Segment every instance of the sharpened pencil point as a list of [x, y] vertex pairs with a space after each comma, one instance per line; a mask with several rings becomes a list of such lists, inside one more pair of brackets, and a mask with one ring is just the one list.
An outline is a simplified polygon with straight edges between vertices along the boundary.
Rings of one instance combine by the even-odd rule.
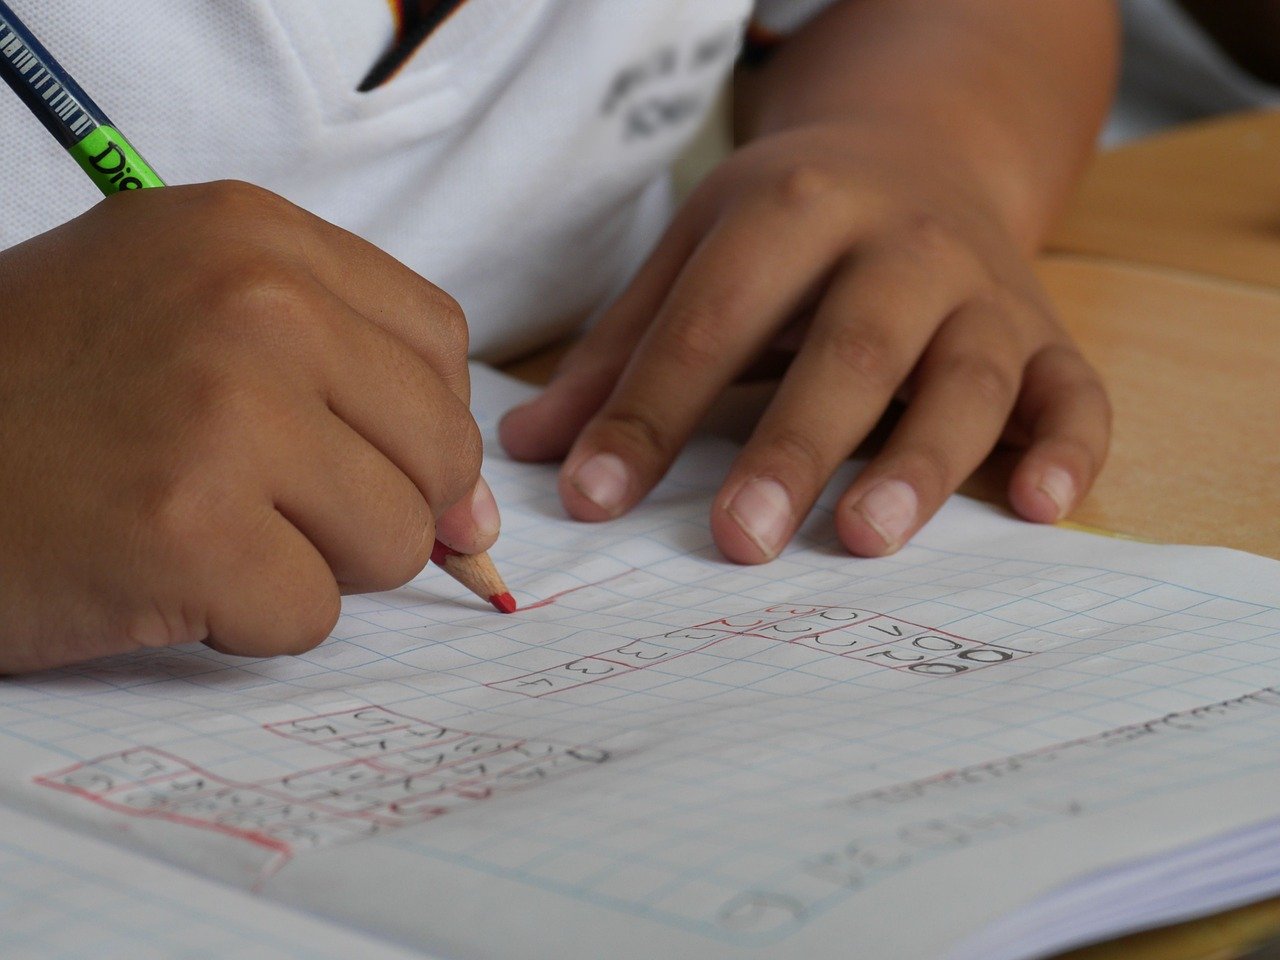
[[437, 541], [432, 552], [432, 561], [476, 596], [485, 600], [502, 613], [513, 613], [519, 607], [487, 553], [464, 554]]

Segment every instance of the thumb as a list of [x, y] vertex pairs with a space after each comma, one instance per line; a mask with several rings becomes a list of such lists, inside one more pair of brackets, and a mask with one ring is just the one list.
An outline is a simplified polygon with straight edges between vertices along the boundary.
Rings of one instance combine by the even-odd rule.
[[486, 481], [480, 477], [470, 494], [452, 505], [436, 519], [436, 539], [462, 554], [474, 555], [489, 550], [497, 540], [501, 524], [500, 513], [492, 492]]

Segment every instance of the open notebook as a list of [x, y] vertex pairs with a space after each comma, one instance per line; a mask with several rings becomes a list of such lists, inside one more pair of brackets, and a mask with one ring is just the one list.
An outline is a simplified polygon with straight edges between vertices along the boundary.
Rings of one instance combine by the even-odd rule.
[[[261, 662], [236, 660], [199, 647], [133, 656], [0, 683], [0, 957], [265, 957], [728, 958], [733, 957], [1026, 958], [1143, 925], [1209, 911], [1280, 890], [1280, 564], [1226, 550], [1149, 546], [1026, 525], [958, 498], [899, 556], [855, 561], [839, 551], [823, 508], [781, 560], [761, 568], [738, 568], [718, 560], [705, 527], [709, 499], [733, 449], [708, 438], [691, 448], [658, 493], [631, 517], [602, 527], [563, 520], [551, 469], [509, 464], [492, 443], [486, 473], [504, 508], [505, 534], [493, 554], [525, 611], [500, 617], [435, 570], [395, 593], [351, 599], [333, 639], [306, 656]], [[525, 388], [477, 369], [477, 413], [485, 429]]]

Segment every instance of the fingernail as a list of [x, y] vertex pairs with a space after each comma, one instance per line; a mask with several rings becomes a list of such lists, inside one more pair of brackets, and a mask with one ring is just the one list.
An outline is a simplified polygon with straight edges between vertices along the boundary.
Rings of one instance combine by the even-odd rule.
[[860, 501], [855, 508], [891, 550], [898, 548], [915, 522], [918, 510], [918, 498], [913, 486], [901, 480], [886, 480], [873, 487]]
[[493, 494], [490, 487], [484, 479], [480, 478], [473, 491], [471, 502], [471, 515], [478, 532], [483, 537], [487, 538], [498, 534], [501, 524], [500, 514]]
[[1075, 482], [1070, 474], [1065, 470], [1059, 467], [1048, 467], [1043, 474], [1038, 489], [1054, 503], [1058, 510], [1058, 514], [1056, 519], [1060, 520], [1068, 514], [1073, 506], [1076, 494]]
[[743, 486], [730, 502], [727, 511], [743, 532], [760, 550], [767, 558], [772, 558], [780, 552], [792, 522], [792, 508], [788, 491], [774, 479], [756, 479]]
[[583, 496], [602, 509], [611, 514], [618, 513], [623, 508], [630, 486], [630, 472], [621, 458], [613, 454], [596, 454], [583, 463], [572, 476], [570, 483]]

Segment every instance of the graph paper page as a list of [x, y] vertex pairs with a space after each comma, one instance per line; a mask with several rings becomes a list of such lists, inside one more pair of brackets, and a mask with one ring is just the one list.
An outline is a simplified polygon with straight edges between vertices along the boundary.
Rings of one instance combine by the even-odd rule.
[[842, 553], [830, 527], [834, 486], [791, 549], [769, 566], [738, 568], [718, 559], [706, 527], [708, 504], [734, 449], [720, 440], [698, 440], [659, 490], [629, 518], [597, 527], [564, 520], [555, 492], [555, 469], [507, 462], [493, 440], [495, 420], [525, 389], [478, 369], [476, 413], [490, 441], [486, 474], [504, 509], [504, 533], [493, 554], [524, 610], [503, 618], [435, 570], [395, 593], [349, 599], [333, 638], [308, 655], [253, 663], [198, 647], [142, 654], [6, 682], [0, 688], [0, 802], [409, 948], [445, 957], [741, 957], [848, 956], [935, 957], [1025, 902], [1083, 874], [1266, 819], [1280, 784], [1280, 656], [1279, 563], [1228, 551], [1148, 546], [1021, 524], [984, 505], [956, 499], [898, 556], [856, 560]]
[[219, 960], [351, 960], [410, 960], [413, 954], [260, 900], [162, 864], [0, 807], [0, 955], [7, 960], [109, 960], [160, 960], [209, 958]]

